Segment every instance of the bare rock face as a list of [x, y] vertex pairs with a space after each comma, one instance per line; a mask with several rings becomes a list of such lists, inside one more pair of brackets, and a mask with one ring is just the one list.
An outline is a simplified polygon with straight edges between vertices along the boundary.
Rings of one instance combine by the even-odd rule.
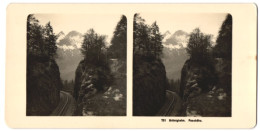
[[62, 85], [60, 77], [59, 67], [58, 66], [54, 60], [34, 60], [32, 61], [28, 61], [27, 64], [27, 107], [26, 114], [29, 116], [44, 116], [48, 115], [55, 109], [59, 102], [60, 96], [60, 90], [62, 87]]
[[90, 63], [86, 63], [83, 59], [79, 64], [76, 71], [75, 81], [74, 90], [74, 97], [77, 102], [77, 110], [75, 114], [78, 115], [83, 115], [82, 113], [84, 104], [86, 104], [84, 102], [93, 97], [99, 92], [97, 91], [103, 91], [106, 86], [106, 84], [109, 84], [109, 79], [111, 79], [111, 78], [108, 67], [102, 66], [93, 65]]
[[181, 79], [180, 90], [180, 95], [184, 101], [186, 101], [190, 98], [194, 97], [202, 93], [203, 92], [207, 92], [213, 88], [213, 84], [214, 85], [216, 80], [215, 71], [214, 67], [213, 67], [209, 65], [203, 65], [193, 64], [189, 61], [191, 60], [187, 60], [184, 65], [182, 69]]
[[76, 74], [75, 92], [74, 97], [77, 98], [77, 110], [75, 115], [92, 116], [126, 116], [126, 62], [118, 59], [109, 59], [105, 65], [93, 65], [93, 63], [86, 63], [85, 64], [83, 60], [79, 65]]
[[184, 105], [184, 110], [183, 115], [188, 116], [231, 116], [231, 95], [230, 91], [231, 87], [231, 73], [230, 71], [231, 67], [230, 63], [221, 59], [215, 59], [213, 63], [206, 65], [200, 65], [192, 63], [188, 60], [185, 63], [182, 70], [181, 83], [180, 87], [181, 91], [180, 95], [184, 102], [183, 107]]
[[94, 67], [90, 67], [92, 66], [90, 65], [87, 66], [84, 62], [85, 61], [81, 61], [78, 66], [76, 72], [75, 82], [74, 91], [74, 97], [77, 102], [77, 115], [82, 115], [81, 112], [82, 114], [83, 103], [84, 99], [90, 98], [92, 96], [97, 92], [93, 85], [94, 81]]
[[160, 109], [163, 105], [165, 100], [166, 94], [165, 94], [167, 83], [166, 73], [164, 65], [160, 59], [152, 60], [144, 59], [136, 57], [135, 59], [134, 57], [133, 80], [133, 115], [138, 116], [152, 116], [156, 114]]

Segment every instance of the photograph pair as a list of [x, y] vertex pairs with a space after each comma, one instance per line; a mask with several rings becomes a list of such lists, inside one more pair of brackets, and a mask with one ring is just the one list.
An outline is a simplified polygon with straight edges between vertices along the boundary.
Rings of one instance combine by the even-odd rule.
[[[232, 117], [232, 111], [232, 14], [226, 13], [136, 13], [131, 19], [122, 14], [115, 15], [87, 14], [39, 14], [28, 14], [26, 21], [26, 86], [26, 116], [127, 116], [127, 108], [132, 107], [132, 116], [169, 116], [210, 117]], [[131, 105], [127, 103], [128, 89], [132, 90]], [[132, 87], [127, 86], [127, 78], [132, 76]], [[129, 63], [132, 67], [131, 72], [127, 72]], [[132, 54], [132, 59], [127, 59], [127, 54]], [[133, 38], [127, 37], [129, 33], [133, 33]], [[128, 43], [127, 39], [133, 39], [133, 43]], [[130, 32], [128, 27], [132, 28], [133, 32]]]

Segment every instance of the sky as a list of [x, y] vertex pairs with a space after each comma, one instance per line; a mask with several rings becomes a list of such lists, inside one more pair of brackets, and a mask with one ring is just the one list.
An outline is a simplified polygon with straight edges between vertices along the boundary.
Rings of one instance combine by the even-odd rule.
[[110, 41], [113, 35], [114, 30], [117, 24], [121, 17], [121, 14], [106, 14], [102, 15], [92, 14], [35, 14], [34, 16], [38, 19], [41, 25], [45, 25], [49, 20], [51, 24], [55, 33], [57, 34], [62, 31], [66, 34], [67, 34], [71, 31], [77, 31], [83, 34], [87, 32], [90, 28], [93, 28], [98, 34], [107, 35], [107, 42], [111, 42]]
[[225, 13], [206, 13], [208, 14], [202, 13], [195, 13], [197, 14], [189, 13], [181, 13], [171, 14], [163, 13], [165, 14], [159, 13], [161, 14], [151, 13], [140, 13], [140, 15], [144, 20], [145, 18], [146, 23], [150, 25], [155, 21], [156, 21], [162, 34], [168, 31], [173, 34], [174, 32], [178, 30], [182, 30], [188, 33], [192, 32], [192, 30], [198, 27], [199, 27], [202, 32], [207, 34], [211, 34], [216, 38], [218, 34], [218, 32], [227, 14]]
[[[178, 30], [182, 30], [189, 33], [195, 28], [199, 27], [202, 32], [208, 34], [212, 34], [214, 42], [216, 38], [219, 30], [227, 14], [223, 13], [206, 13], [208, 14], [202, 13], [174, 13], [168, 14], [170, 13], [140, 13], [140, 16], [145, 19], [146, 23], [151, 25], [155, 20], [159, 26], [161, 34], [167, 31], [173, 33]], [[44, 25], [50, 21], [55, 33], [58, 34], [61, 30], [66, 34], [74, 30], [79, 32], [83, 34], [87, 32], [88, 29], [93, 28], [98, 33], [103, 35], [107, 35], [107, 41], [109, 44], [113, 34], [114, 30], [119, 20], [120, 20], [121, 14], [106, 14], [102, 15], [92, 14], [35, 14], [35, 16], [40, 22], [40, 24]]]

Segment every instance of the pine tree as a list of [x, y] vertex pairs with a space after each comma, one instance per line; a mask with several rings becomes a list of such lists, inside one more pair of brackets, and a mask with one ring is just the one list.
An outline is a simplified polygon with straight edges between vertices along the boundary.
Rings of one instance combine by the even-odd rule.
[[216, 41], [216, 46], [214, 48], [213, 52], [215, 57], [218, 57], [227, 59], [231, 60], [232, 54], [232, 16], [229, 14], [228, 14], [221, 27]]
[[54, 34], [53, 29], [49, 21], [44, 27], [38, 23], [40, 22], [33, 16], [35, 15], [29, 14], [27, 20], [27, 53], [29, 57], [31, 56], [36, 57], [40, 57], [44, 58], [51, 59], [55, 56], [57, 48], [56, 44], [57, 36]]
[[43, 50], [44, 39], [42, 35], [43, 31], [42, 26], [39, 25], [39, 21], [33, 16], [35, 15], [30, 14], [27, 18], [27, 52], [29, 56], [40, 56], [42, 54]]
[[151, 39], [151, 45], [153, 52], [153, 54], [157, 57], [159, 57], [162, 53], [162, 47], [163, 49], [162, 42], [163, 36], [161, 34], [159, 30], [159, 28], [156, 22], [154, 22], [151, 27], [150, 32], [151, 30], [151, 37], [150, 35]]
[[210, 41], [211, 43], [211, 35], [207, 35], [201, 32], [199, 28], [197, 28], [193, 30], [193, 31], [190, 35], [189, 41], [186, 50], [187, 52], [190, 56], [191, 61], [197, 62], [198, 63], [202, 63], [206, 61], [207, 61], [207, 57], [209, 56], [209, 49], [211, 46]]
[[109, 53], [112, 57], [120, 59], [125, 61], [126, 59], [126, 42], [127, 38], [126, 40], [127, 30], [127, 20], [125, 16], [123, 15], [122, 15], [120, 20], [117, 24], [115, 31], [114, 30], [113, 36], [111, 40], [111, 45], [108, 50]]
[[45, 27], [45, 38], [46, 46], [45, 50], [47, 50], [47, 55], [51, 58], [53, 58], [56, 54], [57, 47], [56, 44], [57, 37], [53, 31], [53, 29], [50, 23], [51, 22], [48, 22]]
[[162, 47], [163, 49], [162, 42], [163, 37], [159, 31], [159, 27], [155, 21], [151, 26], [150, 26], [144, 23], [146, 21], [142, 18], [141, 18], [139, 14], [135, 14], [134, 21], [134, 54], [152, 58], [159, 58], [162, 53]]
[[103, 55], [102, 50], [105, 46], [105, 42], [106, 36], [102, 35], [97, 35], [99, 34], [95, 33], [94, 29], [91, 29], [86, 32], [88, 33], [85, 33], [84, 38], [81, 49], [81, 51], [85, 59], [85, 60], [93, 62], [100, 62], [102, 55]]
[[145, 22], [145, 20], [141, 18], [139, 14], [135, 14], [134, 17], [134, 35], [133, 33], [134, 41], [134, 54], [139, 54], [144, 55], [146, 54], [145, 50], [145, 46], [148, 41], [149, 41], [148, 36], [148, 30], [147, 32], [148, 28], [147, 25], [143, 22]]

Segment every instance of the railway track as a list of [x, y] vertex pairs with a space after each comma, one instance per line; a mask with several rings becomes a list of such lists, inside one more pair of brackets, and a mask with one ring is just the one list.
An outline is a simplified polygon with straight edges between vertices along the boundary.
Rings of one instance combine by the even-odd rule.
[[65, 101], [64, 105], [62, 107], [58, 113], [58, 116], [62, 116], [65, 115], [66, 111], [67, 107], [68, 108], [67, 104], [68, 106], [69, 100], [70, 100], [68, 96], [65, 92], [62, 91], [60, 92], [67, 95], [64, 95], [66, 100]]
[[60, 101], [61, 101], [58, 105], [56, 109], [52, 112], [51, 116], [65, 116], [66, 114], [66, 112], [69, 106], [67, 105], [70, 103], [71, 99], [69, 99], [69, 97], [67, 93], [63, 91], [60, 91]]
[[167, 90], [166, 91], [166, 101], [162, 108], [161, 109], [157, 114], [157, 116], [171, 116], [171, 114], [174, 108], [174, 105], [175, 101], [174, 92]]
[[170, 94], [171, 98], [169, 106], [167, 111], [165, 115], [165, 116], [169, 116], [173, 110], [175, 101], [173, 93], [174, 93], [174, 92], [167, 90], [167, 92], [171, 94], [171, 96]]

